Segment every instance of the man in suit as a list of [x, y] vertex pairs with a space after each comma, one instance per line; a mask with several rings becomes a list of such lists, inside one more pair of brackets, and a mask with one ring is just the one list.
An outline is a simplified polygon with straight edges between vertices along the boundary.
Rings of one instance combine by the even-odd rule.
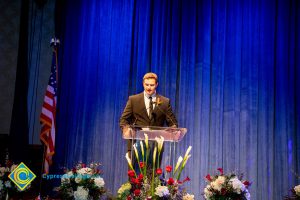
[[173, 113], [169, 99], [156, 93], [156, 89], [158, 85], [157, 74], [149, 72], [145, 74], [143, 78], [143, 83], [144, 91], [138, 94], [130, 96], [127, 102], [126, 106], [120, 119], [120, 126], [123, 131], [131, 125], [148, 126], [164, 126], [165, 122], [169, 127], [176, 127], [178, 126], [176, 118]]
[[[143, 83], [144, 91], [138, 94], [130, 96], [128, 100], [125, 108], [120, 119], [120, 126], [124, 134], [125, 133], [129, 133], [128, 129], [130, 125], [145, 126], [163, 126], [166, 124], [170, 127], [174, 127], [174, 128], [178, 127], [177, 119], [173, 113], [169, 99], [156, 93], [156, 89], [158, 85], [158, 79], [156, 74], [149, 72], [144, 75], [143, 79]], [[128, 141], [128, 151], [131, 151], [132, 146], [131, 141]]]

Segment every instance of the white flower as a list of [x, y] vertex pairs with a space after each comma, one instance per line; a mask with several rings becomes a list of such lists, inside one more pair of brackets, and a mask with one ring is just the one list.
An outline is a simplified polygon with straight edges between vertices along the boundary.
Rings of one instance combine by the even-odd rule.
[[78, 170], [77, 169], [77, 173], [82, 174], [87, 174], [92, 175], [93, 174], [93, 170], [90, 168], [89, 168], [85, 167], [87, 168], [82, 168]]
[[70, 179], [68, 178], [71, 177], [67, 174], [64, 174], [61, 178], [61, 183], [64, 184], [70, 183]]
[[246, 190], [244, 189], [246, 189], [244, 184], [236, 177], [235, 177], [231, 179], [230, 180], [230, 181], [232, 184], [233, 189], [238, 193], [236, 194], [242, 194], [240, 193]]
[[82, 179], [82, 175], [77, 175], [75, 178], [75, 182], [78, 183], [80, 183], [81, 182], [83, 178]]
[[174, 175], [177, 170], [183, 159], [181, 156], [179, 157], [174, 170]]
[[5, 167], [0, 167], [0, 177], [2, 177], [4, 175], [6, 170], [5, 171]]
[[135, 154], [137, 160], [139, 160], [139, 155], [138, 151], [136, 147], [136, 144], [133, 145], [133, 146]]
[[144, 158], [144, 148], [143, 143], [144, 142], [140, 141], [141, 150], [143, 158]]
[[213, 196], [213, 193], [209, 190], [211, 190], [211, 186], [207, 186], [204, 190], [204, 196], [207, 200], [208, 199], [212, 196]]
[[192, 146], [189, 146], [185, 154], [184, 158], [188, 157], [189, 154], [192, 148]]
[[74, 192], [74, 196], [75, 200], [87, 200], [88, 198], [88, 196], [89, 190], [84, 189], [82, 186], [80, 186], [76, 189], [78, 190]]
[[11, 188], [12, 186], [10, 181], [5, 181], [4, 185], [6, 186], [4, 187]]
[[153, 154], [153, 166], [155, 166], [156, 160], [157, 147], [155, 146]]
[[194, 195], [188, 194], [187, 192], [187, 194], [183, 196], [183, 200], [194, 200]]
[[18, 165], [13, 164], [10, 169], [11, 173], [15, 168], [17, 168]]
[[146, 148], [147, 150], [149, 148], [148, 139], [148, 135], [144, 133], [145, 141], [144, 139]]
[[71, 171], [70, 170], [67, 174], [69, 179], [70, 178], [73, 176], [73, 172]]
[[95, 185], [100, 188], [103, 187], [104, 187], [105, 183], [103, 178], [99, 177], [98, 177], [94, 179]]
[[163, 146], [164, 140], [164, 139], [161, 135], [160, 138], [156, 137], [155, 138], [156, 141], [158, 145], [158, 153], [160, 154], [161, 151]]
[[250, 200], [250, 196], [251, 197], [249, 192], [246, 188], [245, 190], [245, 196], [247, 200]]
[[5, 172], [10, 172], [10, 168], [6, 167], [5, 170]]
[[133, 171], [133, 167], [132, 162], [129, 156], [129, 155], [128, 151], [125, 156], [125, 157], [127, 160], [128, 164]]
[[211, 184], [212, 188], [216, 190], [221, 191], [222, 187], [222, 186], [225, 182], [225, 177], [223, 176], [218, 176], [218, 177], [215, 181], [211, 182]]
[[130, 183], [126, 183], [124, 184], [119, 188], [118, 193], [119, 194], [121, 194], [127, 190], [130, 190], [131, 188], [131, 184]]
[[294, 189], [296, 193], [297, 196], [300, 196], [300, 185], [298, 185], [294, 187]]
[[160, 197], [169, 196], [170, 194], [167, 186], [159, 186], [155, 188], [155, 194]]

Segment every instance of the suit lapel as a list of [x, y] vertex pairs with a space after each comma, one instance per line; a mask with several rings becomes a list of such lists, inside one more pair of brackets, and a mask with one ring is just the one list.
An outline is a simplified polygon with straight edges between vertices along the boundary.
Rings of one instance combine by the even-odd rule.
[[142, 93], [144, 92], [140, 93], [138, 102], [139, 104], [140, 109], [141, 107], [142, 113], [142, 114], [144, 117], [149, 119], [149, 118], [145, 104], [144, 97], [144, 93]]

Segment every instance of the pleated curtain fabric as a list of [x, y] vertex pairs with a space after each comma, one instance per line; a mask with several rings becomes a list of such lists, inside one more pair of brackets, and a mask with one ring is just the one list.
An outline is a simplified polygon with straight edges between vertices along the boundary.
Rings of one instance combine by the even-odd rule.
[[[67, 0], [56, 26], [63, 22], [60, 33], [62, 44], [60, 53], [61, 67], [57, 114], [56, 163], [61, 167], [72, 167], [77, 162], [100, 162], [104, 172], [103, 176], [107, 188], [114, 193], [127, 179], [127, 163], [125, 157], [127, 140], [122, 139], [118, 122], [129, 96], [143, 91], [142, 78], [146, 72], [152, 71], [158, 74], [158, 93], [168, 97], [179, 123], [179, 127], [186, 127], [188, 131], [184, 138], [177, 145], [175, 157], [183, 156], [189, 145], [193, 147], [191, 152], [192, 156], [182, 173], [182, 177], [191, 176], [191, 181], [185, 184], [188, 191], [195, 194], [195, 199], [203, 199], [202, 194], [206, 184], [204, 177], [208, 174], [217, 173], [217, 168], [222, 167], [225, 172], [237, 171], [244, 173], [244, 178], [252, 182], [250, 189], [251, 199], [265, 199], [280, 200], [299, 182], [296, 174], [300, 175], [300, 105], [300, 39], [300, 12], [299, 1], [295, 0], [260, 1], [256, 0], [231, 0], [227, 1], [193, 0], [142, 0], [115, 1], [107, 0]], [[164, 149], [169, 149], [167, 142]]]

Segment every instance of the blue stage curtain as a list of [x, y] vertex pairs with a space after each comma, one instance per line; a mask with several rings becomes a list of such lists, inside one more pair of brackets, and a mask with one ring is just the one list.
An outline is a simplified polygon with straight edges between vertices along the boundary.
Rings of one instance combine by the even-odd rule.
[[59, 101], [57, 117], [56, 164], [60, 166], [71, 166], [79, 161], [88, 163], [94, 161], [102, 163], [107, 186], [114, 194], [121, 184], [127, 180], [127, 164], [125, 158], [126, 142], [121, 137], [118, 121], [129, 95], [142, 92], [142, 76], [150, 70], [158, 74], [159, 82], [158, 92], [170, 98], [181, 127], [186, 127], [188, 131], [187, 135], [178, 145], [177, 156], [182, 155], [189, 145], [193, 146], [192, 157], [189, 161], [182, 177], [187, 176], [191, 177], [191, 182], [187, 184], [188, 191], [195, 194], [197, 199], [203, 199], [201, 195], [206, 184], [204, 178], [207, 173], [215, 173], [217, 168], [223, 167], [225, 172], [238, 171], [244, 173], [244, 178], [253, 182], [250, 191], [253, 199], [282, 199], [295, 184], [300, 183], [295, 174], [300, 174], [300, 95], [299, 70], [300, 46], [300, 8], [299, 1], [274, 0], [230, 0], [224, 1], [194, 0], [125, 0], [68, 0], [64, 5], [56, 25], [61, 24], [60, 31], [61, 42], [60, 61]]

